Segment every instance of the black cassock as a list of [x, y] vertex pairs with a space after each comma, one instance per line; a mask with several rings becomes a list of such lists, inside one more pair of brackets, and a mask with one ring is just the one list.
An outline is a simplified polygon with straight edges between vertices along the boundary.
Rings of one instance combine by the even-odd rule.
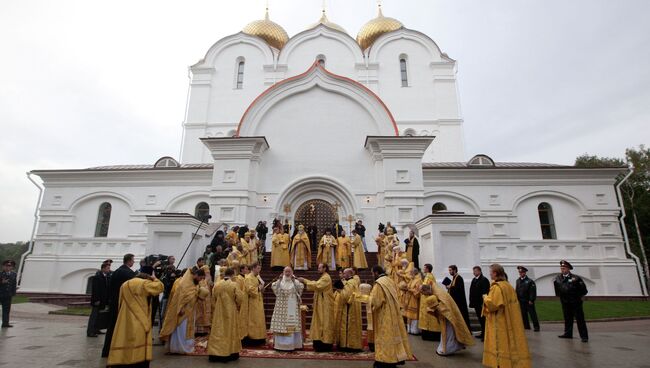
[[108, 298], [109, 308], [108, 325], [101, 357], [108, 357], [110, 349], [111, 341], [118, 315], [119, 301], [120, 289], [123, 283], [133, 278], [137, 275], [137, 272], [132, 271], [128, 266], [122, 265], [115, 271], [111, 275], [109, 286], [109, 293]]
[[460, 275], [456, 275], [452, 281], [451, 285], [448, 290], [451, 296], [457, 305], [466, 323], [468, 328], [471, 332], [470, 324], [469, 315], [466, 296], [464, 285], [464, 280]]

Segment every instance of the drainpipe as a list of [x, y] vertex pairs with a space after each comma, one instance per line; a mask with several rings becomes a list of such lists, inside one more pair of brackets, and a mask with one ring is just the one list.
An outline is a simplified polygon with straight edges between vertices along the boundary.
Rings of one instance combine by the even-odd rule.
[[648, 296], [648, 293], [639, 258], [631, 252], [628, 236], [624, 220], [626, 216], [626, 212], [624, 207], [623, 198], [621, 194], [620, 188], [625, 181], [633, 174], [634, 170], [630, 167], [629, 171], [623, 179], [615, 186], [616, 190], [617, 200], [621, 210], [620, 224], [622, 229], [624, 240], [626, 253], [633, 259], [637, 267], [637, 271], [639, 279], [641, 284], [643, 296]]
[[38, 216], [42, 198], [43, 188], [37, 182], [33, 180], [31, 172], [26, 173], [28, 179], [36, 186], [39, 192], [38, 198], [36, 206], [34, 213], [34, 221], [31, 235], [28, 248], [26, 252], [21, 255], [18, 272], [17, 279], [17, 284], [20, 285], [22, 277], [22, 275], [25, 259], [33, 250], [34, 240], [39, 216]]

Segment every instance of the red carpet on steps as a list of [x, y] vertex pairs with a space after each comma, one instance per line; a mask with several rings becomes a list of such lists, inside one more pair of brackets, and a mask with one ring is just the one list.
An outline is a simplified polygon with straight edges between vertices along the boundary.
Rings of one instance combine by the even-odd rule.
[[[367, 361], [374, 361], [374, 353], [368, 350], [364, 331], [364, 350], [358, 353], [338, 352], [315, 352], [310, 340], [305, 341], [303, 350], [288, 352], [282, 352], [273, 349], [273, 337], [269, 331], [269, 336], [265, 345], [259, 347], [249, 348], [243, 348], [240, 354], [240, 358], [255, 358], [278, 359], [298, 359], [321, 360], [344, 360]], [[196, 337], [195, 352], [190, 355], [200, 356], [208, 356], [207, 347], [208, 337]], [[418, 361], [415, 357], [410, 361]]]

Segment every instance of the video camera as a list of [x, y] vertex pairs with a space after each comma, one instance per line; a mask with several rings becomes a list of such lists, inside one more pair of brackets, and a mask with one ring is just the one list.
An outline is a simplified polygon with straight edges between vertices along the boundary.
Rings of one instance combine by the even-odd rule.
[[160, 266], [163, 267], [168, 265], [169, 263], [169, 256], [160, 254], [153, 254], [145, 257], [145, 264], [148, 266], [153, 266], [156, 262], [160, 261]]

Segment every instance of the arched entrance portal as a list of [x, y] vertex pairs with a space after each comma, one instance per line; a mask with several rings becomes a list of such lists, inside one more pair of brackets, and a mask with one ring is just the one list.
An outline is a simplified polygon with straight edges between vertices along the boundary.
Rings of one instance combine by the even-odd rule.
[[295, 213], [295, 225], [297, 226], [302, 224], [309, 235], [312, 249], [316, 251], [318, 242], [324, 233], [325, 229], [333, 226], [338, 217], [335, 207], [327, 201], [320, 199], [311, 199], [302, 203]]

